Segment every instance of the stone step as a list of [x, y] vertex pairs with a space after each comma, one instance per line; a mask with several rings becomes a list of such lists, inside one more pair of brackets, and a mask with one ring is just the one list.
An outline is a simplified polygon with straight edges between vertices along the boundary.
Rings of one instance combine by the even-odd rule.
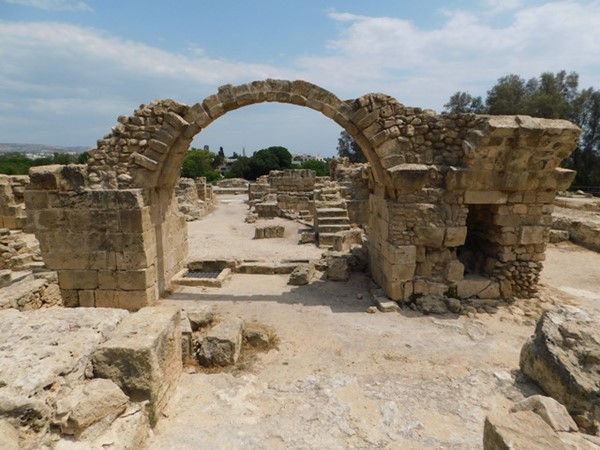
[[347, 224], [329, 224], [325, 225], [319, 224], [318, 230], [319, 236], [323, 233], [334, 233], [342, 231], [350, 230], [350, 226]]
[[318, 222], [319, 228], [323, 225], [346, 224], [349, 225], [350, 223], [348, 216], [343, 216], [345, 217], [325, 217], [319, 218]]
[[334, 207], [330, 208], [319, 208], [316, 210], [316, 214], [318, 218], [325, 217], [347, 217], [347, 210], [343, 208], [337, 208]]
[[278, 274], [290, 274], [298, 265], [298, 263], [270, 262], [247, 262], [241, 264], [237, 270], [238, 273], [247, 274], [261, 274], [265, 275]]

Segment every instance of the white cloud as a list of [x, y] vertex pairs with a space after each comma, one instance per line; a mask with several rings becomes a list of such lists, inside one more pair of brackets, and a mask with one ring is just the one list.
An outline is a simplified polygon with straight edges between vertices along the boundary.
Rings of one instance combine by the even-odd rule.
[[[64, 121], [78, 124], [67, 128], [58, 144], [88, 144], [108, 131], [118, 115], [129, 113], [141, 103], [157, 98], [170, 98], [189, 103], [196, 102], [215, 92], [218, 85], [229, 83], [236, 84], [267, 78], [304, 79], [330, 90], [341, 98], [352, 98], [371, 92], [386, 92], [406, 104], [440, 110], [451, 94], [458, 90], [467, 90], [476, 95], [483, 95], [500, 76], [515, 72], [525, 78], [536, 76], [545, 71], [573, 70], [581, 74], [581, 87], [600, 86], [600, 0], [576, 1], [554, 1], [536, 6], [528, 6], [519, 0], [510, 0], [501, 8], [492, 8], [497, 2], [482, 0], [483, 9], [479, 11], [444, 10], [442, 24], [436, 28], [423, 28], [402, 17], [372, 17], [344, 12], [333, 12], [328, 15], [339, 31], [337, 38], [324, 44], [322, 53], [291, 56], [292, 65], [287, 67], [245, 62], [215, 57], [198, 42], [190, 43], [185, 51], [178, 53], [109, 35], [103, 31], [62, 23], [21, 23], [0, 21], [0, 97], [6, 108], [0, 108], [0, 136], [15, 135], [13, 125], [19, 116], [28, 123], [44, 122], [41, 126], [28, 126], [21, 132], [21, 141], [47, 142], [41, 130], [57, 129]], [[77, 5], [81, 2], [28, 0], [30, 4]]]
[[64, 0], [2, 0], [8, 3], [32, 7], [44, 10], [78, 11], [93, 12], [93, 9], [88, 5], [82, 1]]
[[[600, 2], [596, 0], [584, 2], [558, 1], [525, 8], [519, 0], [512, 0], [493, 10], [487, 9], [479, 13], [456, 10], [443, 12], [447, 19], [438, 29], [424, 29], [405, 19], [394, 17], [370, 17], [336, 12], [328, 14], [343, 27], [340, 37], [328, 44], [331, 56], [309, 56], [298, 60], [298, 66], [307, 76], [320, 81], [331, 81], [335, 88], [365, 89], [384, 91], [403, 100], [439, 109], [453, 91], [473, 89], [484, 84], [488, 89], [499, 77], [509, 73], [517, 73], [526, 78], [536, 76], [545, 71], [572, 70], [579, 72], [583, 81], [599, 86], [600, 36]], [[491, 12], [510, 14], [500, 25], [496, 24]], [[498, 3], [484, 0], [490, 5]]]

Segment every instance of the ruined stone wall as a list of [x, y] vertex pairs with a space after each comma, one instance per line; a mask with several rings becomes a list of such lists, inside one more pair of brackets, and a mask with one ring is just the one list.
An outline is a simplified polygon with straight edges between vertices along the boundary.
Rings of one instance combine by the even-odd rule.
[[[113, 298], [121, 288], [103, 288], [93, 272], [113, 270], [117, 272], [142, 271], [148, 281], [146, 301], [157, 298], [149, 293], [167, 289], [170, 278], [185, 258], [185, 230], [172, 195], [184, 156], [194, 136], [224, 114], [247, 105], [263, 102], [288, 103], [315, 109], [338, 124], [352, 136], [368, 159], [368, 245], [371, 275], [394, 300], [407, 300], [415, 295], [450, 291], [464, 297], [483, 294], [471, 288], [474, 280], [464, 277], [464, 265], [458, 255], [482, 226], [493, 224], [483, 244], [467, 250], [479, 252], [485, 266], [479, 270], [493, 286], [485, 293], [531, 295], [541, 267], [551, 207], [556, 191], [567, 188], [575, 173], [558, 168], [560, 161], [571, 154], [580, 130], [569, 122], [517, 116], [436, 115], [432, 112], [406, 106], [385, 94], [370, 94], [344, 102], [331, 93], [306, 81], [263, 80], [238, 86], [224, 85], [217, 93], [190, 107], [165, 99], [141, 106], [130, 116], [121, 116], [110, 134], [99, 141], [84, 171], [69, 181], [50, 177], [59, 188], [36, 182], [29, 197], [36, 234], [63, 232], [86, 235], [88, 240], [72, 251], [88, 255], [64, 270], [82, 270], [78, 276], [61, 275], [61, 289], [79, 292], [87, 290], [113, 291]], [[113, 255], [129, 253], [121, 244], [108, 244], [98, 237], [121, 230], [102, 229], [103, 219], [90, 224], [90, 231], [79, 230], [76, 217], [92, 223], [90, 211], [103, 218], [128, 213], [150, 226], [135, 229], [134, 253], [145, 254], [130, 265]], [[45, 239], [44, 257], [61, 265], [61, 247]], [[52, 211], [46, 202], [75, 195], [77, 201]], [[131, 208], [117, 203], [122, 191], [138, 199]], [[90, 255], [106, 253], [106, 262], [88, 269]], [[476, 219], [484, 210], [492, 219]], [[101, 203], [91, 202], [97, 190], [99, 198]], [[40, 211], [48, 211], [50, 219], [42, 218]], [[356, 215], [364, 217], [364, 210]]]
[[23, 195], [26, 187], [29, 182], [29, 177], [22, 175], [9, 176], [7, 175], [0, 175], [0, 228], [15, 229], [23, 229], [26, 224], [26, 215]]

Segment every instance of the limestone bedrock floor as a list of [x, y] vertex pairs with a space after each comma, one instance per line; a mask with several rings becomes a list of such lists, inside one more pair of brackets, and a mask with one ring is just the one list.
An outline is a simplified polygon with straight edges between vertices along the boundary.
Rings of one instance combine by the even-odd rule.
[[[534, 328], [534, 318], [502, 309], [495, 315], [427, 317], [412, 312], [367, 314], [370, 304], [368, 276], [356, 273], [348, 282], [319, 281], [307, 286], [287, 286], [287, 276], [261, 275], [236, 275], [222, 288], [180, 288], [162, 303], [187, 307], [206, 305], [222, 317], [235, 316], [272, 326], [280, 339], [279, 348], [260, 354], [231, 373], [185, 373], [149, 443], [149, 449], [454, 449], [481, 449], [484, 417], [493, 408], [504, 408], [536, 390], [517, 373], [520, 348]], [[297, 245], [297, 236], [280, 239], [252, 241], [255, 225], [243, 223], [247, 207], [241, 198], [222, 198], [216, 212], [200, 221], [190, 223], [190, 254], [237, 258], [298, 259], [298, 255], [319, 255], [321, 250]], [[599, 291], [600, 255], [572, 246], [550, 247], [544, 280], [553, 296], [587, 307], [596, 307], [600, 301], [591, 294]], [[589, 293], [579, 304], [570, 288], [577, 288]], [[197, 245], [217, 245], [222, 248], [192, 248]], [[291, 231], [295, 225], [286, 220], [286, 230]], [[572, 284], [570, 272], [580, 277]]]

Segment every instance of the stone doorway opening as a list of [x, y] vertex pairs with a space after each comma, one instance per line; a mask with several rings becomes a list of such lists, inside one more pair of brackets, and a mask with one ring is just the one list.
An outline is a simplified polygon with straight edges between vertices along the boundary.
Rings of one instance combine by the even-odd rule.
[[497, 231], [494, 222], [495, 213], [494, 208], [497, 205], [481, 204], [468, 205], [468, 212], [466, 221], [467, 231], [464, 245], [457, 247], [457, 256], [460, 262], [464, 265], [465, 271], [465, 276], [474, 275], [489, 276], [494, 268], [495, 262], [497, 260], [498, 246], [494, 239]]

